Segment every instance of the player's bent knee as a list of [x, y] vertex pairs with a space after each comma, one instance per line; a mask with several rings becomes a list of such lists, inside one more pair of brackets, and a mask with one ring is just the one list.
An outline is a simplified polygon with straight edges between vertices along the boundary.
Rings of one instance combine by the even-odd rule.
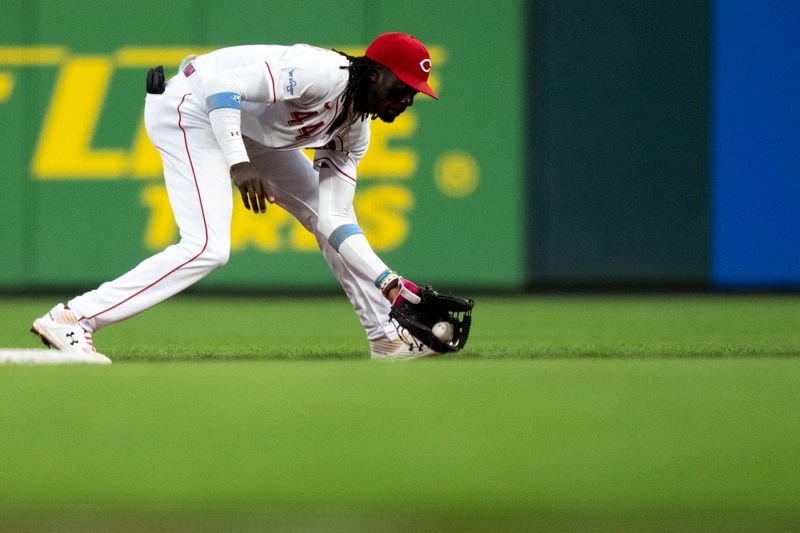
[[177, 246], [182, 250], [181, 255], [185, 257], [187, 262], [191, 262], [195, 268], [202, 268], [211, 271], [227, 264], [230, 256], [230, 244], [228, 241], [222, 242], [218, 242], [212, 239], [202, 241], [198, 240], [183, 238]]
[[230, 256], [230, 247], [207, 247], [203, 254], [205, 262], [207, 263], [210, 268], [215, 269], [223, 267], [228, 263]]
[[205, 243], [200, 254], [196, 257], [199, 261], [200, 265], [210, 271], [221, 267], [227, 264], [230, 256], [230, 244], [211, 241]]

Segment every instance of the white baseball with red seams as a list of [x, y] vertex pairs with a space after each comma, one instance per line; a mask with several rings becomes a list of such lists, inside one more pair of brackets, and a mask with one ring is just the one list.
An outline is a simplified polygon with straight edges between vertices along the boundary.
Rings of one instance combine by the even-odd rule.
[[449, 322], [445, 321], [440, 321], [435, 324], [432, 328], [433, 334], [440, 340], [444, 342], [448, 342], [452, 340], [454, 336], [454, 329], [453, 325]]
[[[228, 261], [230, 250], [230, 226], [233, 204], [229, 166], [248, 159], [265, 177], [278, 205], [287, 210], [314, 234], [324, 257], [350, 299], [370, 340], [396, 337], [395, 329], [388, 321], [389, 305], [372, 282], [387, 267], [371, 249], [363, 234], [348, 234], [335, 248], [328, 242], [334, 230], [344, 225], [357, 224], [352, 205], [357, 177], [356, 167], [369, 145], [369, 121], [357, 121], [348, 128], [330, 127], [341, 109], [340, 98], [348, 82], [347, 58], [335, 52], [305, 45], [285, 46], [257, 45], [221, 49], [198, 57], [168, 82], [165, 93], [146, 96], [145, 123], [149, 137], [162, 156], [167, 193], [181, 235], [180, 242], [145, 260], [122, 276], [71, 300], [68, 305], [81, 319], [80, 324], [91, 332], [130, 317], [182, 291]], [[232, 95], [230, 102], [240, 101], [241, 108], [223, 106], [212, 111], [207, 97], [221, 95]], [[318, 147], [313, 165], [300, 149]]]

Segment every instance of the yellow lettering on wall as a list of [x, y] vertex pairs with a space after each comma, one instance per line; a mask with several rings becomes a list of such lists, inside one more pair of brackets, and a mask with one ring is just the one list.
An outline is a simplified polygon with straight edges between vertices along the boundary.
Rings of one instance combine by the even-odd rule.
[[401, 245], [406, 239], [410, 230], [407, 213], [413, 208], [414, 200], [412, 192], [406, 187], [398, 185], [380, 185], [370, 188], [357, 195], [354, 204], [360, 225], [374, 250], [379, 251], [391, 250]]
[[[47, 180], [64, 179], [156, 178], [162, 174], [160, 158], [147, 137], [141, 120], [137, 123], [133, 146], [116, 148], [93, 148], [92, 141], [103, 109], [114, 68], [142, 68], [163, 63], [168, 72], [187, 54], [209, 51], [193, 47], [123, 47], [106, 56], [74, 56], [63, 46], [44, 47], [0, 47], [0, 65], [24, 65], [61, 66], [31, 164], [34, 178]], [[417, 170], [418, 158], [415, 150], [403, 147], [401, 142], [412, 138], [417, 129], [418, 117], [411, 109], [389, 124], [373, 121], [371, 146], [359, 169], [361, 179], [410, 179]], [[435, 68], [429, 81], [436, 90], [441, 90], [441, 67], [449, 61], [447, 50], [437, 46], [428, 46]], [[15, 78], [12, 73], [0, 72], [0, 102], [7, 100], [13, 92]], [[354, 55], [362, 55], [362, 46], [336, 47]]]
[[14, 85], [14, 77], [12, 73], [6, 72], [0, 72], [0, 102], [4, 102], [9, 98], [13, 91]]
[[[296, 251], [313, 251], [318, 248], [314, 236], [284, 210], [277, 206], [270, 205], [265, 215], [256, 215], [242, 207], [239, 192], [234, 192], [234, 207], [231, 231], [231, 248], [235, 251], [252, 248], [264, 251], [279, 251], [289, 248]], [[149, 211], [144, 234], [144, 244], [147, 249], [155, 251], [161, 250], [176, 242], [177, 229], [164, 185], [151, 185], [143, 187], [140, 197], [142, 203]]]
[[[233, 192], [234, 207], [231, 231], [231, 251], [254, 249], [269, 252], [290, 250], [298, 252], [315, 252], [318, 248], [315, 237], [287, 212], [278, 206], [270, 205], [264, 215], [256, 215], [242, 207], [239, 192]], [[376, 252], [390, 250], [402, 245], [409, 233], [408, 212], [413, 208], [414, 202], [413, 194], [408, 188], [397, 185], [378, 185], [356, 194], [355, 207], [359, 217], [359, 223]], [[143, 187], [140, 198], [149, 211], [144, 234], [144, 245], [148, 250], [159, 251], [174, 243], [177, 235], [174, 219], [164, 185], [149, 185]]]
[[241, 202], [241, 196], [237, 191], [234, 198], [234, 206], [231, 233], [231, 250], [236, 251], [251, 247], [264, 251], [278, 251], [283, 248], [284, 234], [287, 228], [294, 220], [287, 212], [277, 206], [269, 205], [266, 214], [256, 214], [245, 209]]
[[5, 65], [30, 66], [36, 65], [43, 66], [57, 65], [62, 62], [68, 51], [67, 47], [61, 46], [0, 46], [0, 64]]
[[138, 124], [137, 130], [130, 156], [130, 174], [136, 178], [151, 178], [163, 176], [162, 161], [158, 152], [151, 142], [146, 131], [143, 118], [141, 118]]
[[404, 139], [412, 137], [417, 128], [417, 116], [413, 111], [407, 110], [390, 124], [377, 120], [371, 122], [371, 134], [369, 150], [358, 166], [358, 175], [366, 179], [375, 178], [397, 178], [406, 179], [411, 177], [417, 168], [417, 155], [413, 150], [392, 147], [391, 142], [396, 139]]
[[290, 230], [289, 243], [291, 249], [298, 251], [309, 252], [318, 250], [318, 245], [314, 234], [309, 231], [299, 222], [295, 221]]
[[164, 66], [166, 78], [170, 78], [175, 71], [170, 71], [170, 67], [177, 67], [183, 58], [191, 54], [198, 55], [207, 53], [213, 50], [212, 48], [201, 48], [186, 46], [188, 47], [124, 47], [115, 51], [114, 56], [115, 63], [122, 67], [142, 67], [147, 68], [159, 65]]
[[116, 177], [124, 171], [126, 164], [126, 154], [123, 150], [101, 149], [92, 149], [91, 144], [114, 67], [106, 57], [94, 56], [81, 56], [67, 59], [58, 77], [49, 110], [33, 160], [33, 172], [39, 179], [50, 179], [68, 176], [73, 179], [78, 177], [95, 178]]

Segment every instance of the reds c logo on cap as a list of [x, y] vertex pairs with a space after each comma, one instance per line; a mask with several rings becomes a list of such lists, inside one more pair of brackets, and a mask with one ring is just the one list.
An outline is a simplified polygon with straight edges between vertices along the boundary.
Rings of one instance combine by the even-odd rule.
[[432, 66], [429, 53], [425, 46], [412, 35], [395, 32], [381, 34], [370, 44], [365, 53], [366, 57], [390, 69], [395, 76], [410, 87], [437, 99], [439, 98], [427, 82]]

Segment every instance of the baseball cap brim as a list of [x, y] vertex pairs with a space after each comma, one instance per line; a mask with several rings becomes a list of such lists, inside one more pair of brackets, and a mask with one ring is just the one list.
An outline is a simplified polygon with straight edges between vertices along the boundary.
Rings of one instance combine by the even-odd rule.
[[411, 77], [400, 75], [393, 71], [393, 72], [397, 78], [404, 82], [407, 85], [433, 98], [438, 100], [438, 96], [433, 90], [427, 82], [416, 79], [412, 79]]

